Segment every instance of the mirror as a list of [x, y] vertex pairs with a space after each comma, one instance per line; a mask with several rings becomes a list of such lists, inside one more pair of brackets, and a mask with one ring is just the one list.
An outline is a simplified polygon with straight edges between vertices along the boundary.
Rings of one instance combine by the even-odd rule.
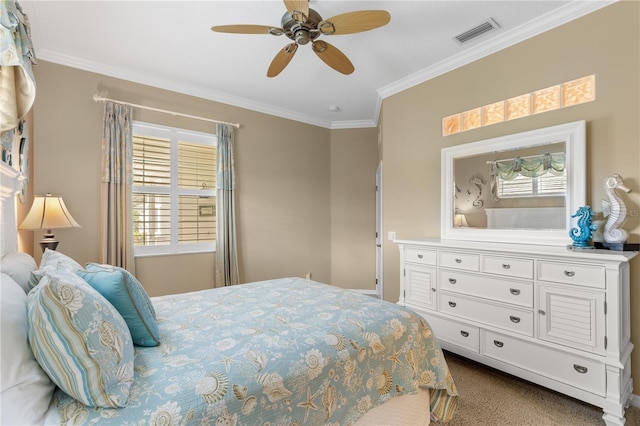
[[568, 233], [572, 222], [571, 217], [586, 201], [586, 180], [585, 175], [586, 153], [586, 125], [584, 120], [565, 124], [451, 147], [442, 149], [442, 166], [441, 239], [447, 239], [552, 245], [566, 245], [572, 243]]

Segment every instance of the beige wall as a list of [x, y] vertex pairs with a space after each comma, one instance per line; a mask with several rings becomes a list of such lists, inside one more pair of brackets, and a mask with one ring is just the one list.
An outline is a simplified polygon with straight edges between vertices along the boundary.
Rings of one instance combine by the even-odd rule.
[[[620, 173], [633, 191], [625, 197], [631, 213], [623, 227], [632, 233], [629, 242], [640, 242], [640, 98], [640, 2], [618, 2], [601, 10], [383, 100], [383, 143], [382, 154], [384, 165], [384, 231], [397, 231], [398, 238], [440, 237], [440, 151], [444, 147], [580, 120], [587, 120], [587, 202], [597, 211], [601, 211], [601, 200], [605, 198], [602, 183], [607, 176], [615, 172]], [[445, 137], [441, 137], [441, 119], [446, 116], [591, 74], [596, 74], [596, 101]], [[397, 302], [399, 287], [398, 249], [389, 242], [385, 242], [385, 299]], [[640, 310], [634, 308], [640, 307], [640, 257], [635, 257], [631, 266], [632, 341], [640, 344]], [[633, 353], [634, 376], [636, 383], [640, 381], [640, 351]]]
[[[367, 148], [368, 130], [343, 132], [354, 137], [344, 139], [348, 143], [343, 153], [354, 160], [354, 165], [341, 161], [333, 167], [331, 151], [343, 151], [338, 142], [343, 133], [180, 94], [50, 63], [40, 61], [35, 70], [39, 93], [34, 108], [34, 188], [36, 194], [50, 192], [64, 196], [66, 204], [82, 228], [56, 230], [55, 234], [61, 242], [58, 249], [83, 263], [99, 261], [100, 179], [100, 162], [103, 104], [92, 101], [92, 96], [100, 91], [115, 99], [243, 124], [236, 134], [237, 199], [237, 224], [241, 281], [247, 282], [286, 276], [303, 276], [309, 271], [317, 281], [332, 282], [331, 223], [333, 217], [343, 228], [343, 215], [371, 216], [370, 206], [361, 200], [363, 176], [374, 181], [369, 161], [376, 161], [375, 134], [370, 153], [357, 154]], [[213, 287], [213, 253], [196, 255], [147, 257], [136, 259], [137, 275], [150, 294], [155, 295]], [[136, 109], [133, 119], [202, 131], [216, 131], [210, 123]], [[373, 273], [375, 259], [373, 250], [370, 255], [362, 254], [352, 268], [371, 269], [358, 272], [346, 271], [344, 265], [337, 267], [341, 282], [346, 286], [353, 285], [350, 277]], [[356, 198], [347, 211], [331, 211], [331, 187], [340, 188], [339, 198], [349, 198], [347, 192], [353, 188]], [[363, 222], [356, 228], [341, 231], [341, 237], [348, 241], [362, 241]], [[36, 242], [33, 252], [38, 261], [42, 254]], [[353, 180], [342, 186], [336, 179]], [[372, 224], [366, 236], [375, 231]], [[42, 236], [36, 232], [36, 241]]]
[[331, 283], [347, 288], [375, 290], [375, 175], [378, 163], [377, 132], [376, 128], [362, 129], [334, 130], [331, 135], [331, 150], [330, 154], [331, 178], [330, 196], [331, 208]]

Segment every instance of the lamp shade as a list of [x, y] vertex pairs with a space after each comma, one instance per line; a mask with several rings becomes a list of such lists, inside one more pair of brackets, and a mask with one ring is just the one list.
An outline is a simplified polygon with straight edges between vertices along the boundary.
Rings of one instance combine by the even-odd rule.
[[43, 229], [47, 230], [43, 238], [40, 242], [43, 251], [48, 248], [54, 251], [59, 243], [51, 232], [52, 229], [60, 228], [81, 227], [71, 215], [61, 197], [53, 196], [49, 193], [44, 196], [35, 196], [34, 201], [30, 210], [18, 229], [30, 230]]
[[29, 212], [19, 227], [19, 229], [33, 230], [38, 229], [52, 229], [61, 228], [80, 227], [68, 210], [62, 198], [48, 194], [44, 196], [36, 196]]
[[467, 227], [469, 226], [465, 215], [464, 214], [456, 213], [454, 216], [454, 227]]

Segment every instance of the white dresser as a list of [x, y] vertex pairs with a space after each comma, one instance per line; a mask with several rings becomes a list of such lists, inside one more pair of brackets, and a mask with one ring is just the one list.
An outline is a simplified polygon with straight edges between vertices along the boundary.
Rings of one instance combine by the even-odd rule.
[[427, 319], [444, 349], [461, 355], [603, 408], [605, 422], [609, 425], [624, 425], [624, 412], [632, 393], [630, 357], [634, 345], [630, 341], [629, 260], [638, 253], [600, 250], [570, 250], [564, 247], [434, 240], [395, 240], [399, 247], [401, 280], [399, 304], [409, 307]]

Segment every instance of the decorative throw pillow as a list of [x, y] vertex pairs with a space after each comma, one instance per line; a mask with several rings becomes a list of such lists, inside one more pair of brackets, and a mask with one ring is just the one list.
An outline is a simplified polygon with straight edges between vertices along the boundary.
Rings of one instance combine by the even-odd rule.
[[49, 265], [53, 265], [62, 264], [66, 269], [75, 271], [76, 270], [82, 269], [82, 266], [72, 258], [60, 252], [46, 248], [43, 254], [40, 264], [40, 268], [45, 267]]
[[0, 274], [0, 314], [1, 318], [0, 347], [1, 356], [0, 365], [1, 369], [0, 378], [2, 410], [0, 412], [0, 425], [16, 425], [43, 424], [45, 415], [49, 407], [55, 388], [50, 379], [37, 362], [28, 343], [27, 336], [28, 325], [27, 312], [27, 296], [19, 284], [6, 274]]
[[30, 291], [29, 282], [32, 271], [37, 269], [37, 265], [32, 256], [26, 253], [19, 252], [15, 252], [4, 255], [0, 261], [0, 272], [7, 274], [27, 293]]
[[62, 390], [84, 404], [93, 407], [114, 408], [126, 406], [133, 378], [134, 352], [130, 334], [126, 324], [115, 308], [83, 280], [75, 274], [63, 271], [46, 272], [39, 285], [28, 295], [29, 341], [32, 350], [41, 367]]
[[108, 300], [118, 311], [126, 322], [131, 333], [133, 344], [141, 346], [157, 346], [160, 341], [155, 311], [148, 295], [138, 280], [129, 272], [122, 268], [109, 265], [102, 265], [90, 263], [86, 265], [86, 270], [80, 270], [76, 273]]
[[44, 252], [38, 269], [31, 272], [29, 283], [29, 288], [31, 289], [37, 286], [40, 280], [47, 271], [51, 271], [64, 270], [75, 273], [77, 270], [81, 270], [82, 266], [69, 256], [63, 254], [63, 253], [46, 248]]

